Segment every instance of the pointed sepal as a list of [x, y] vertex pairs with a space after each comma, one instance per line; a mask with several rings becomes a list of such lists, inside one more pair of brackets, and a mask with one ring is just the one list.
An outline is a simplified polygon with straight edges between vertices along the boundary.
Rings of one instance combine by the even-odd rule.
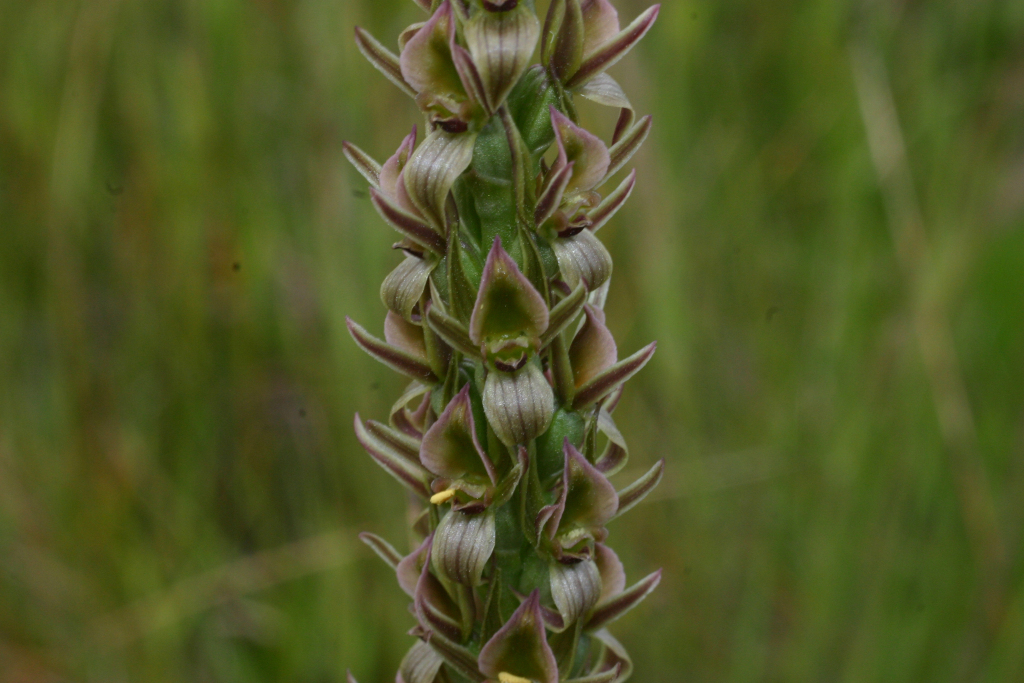
[[635, 186], [636, 180], [636, 173], [635, 168], [613, 192], [607, 195], [600, 204], [591, 211], [587, 216], [591, 223], [590, 230], [595, 233], [607, 224], [610, 219], [614, 216], [630, 196]]
[[616, 517], [620, 516], [640, 503], [662, 480], [664, 474], [665, 462], [662, 458], [650, 470], [633, 483], [618, 493], [620, 504]]
[[589, 631], [597, 630], [620, 617], [635, 607], [654, 591], [660, 582], [662, 573], [659, 569], [621, 593], [598, 605], [590, 615], [585, 628]]
[[389, 543], [384, 539], [374, 534], [367, 532], [363, 532], [359, 534], [360, 540], [369, 547], [386, 563], [393, 569], [397, 570], [399, 564], [403, 559], [400, 553]]
[[625, 166], [642, 145], [651, 131], [652, 117], [648, 115], [643, 117], [626, 131], [609, 150], [610, 161], [605, 178], [610, 178]]
[[567, 328], [577, 317], [582, 310], [586, 302], [587, 294], [586, 286], [582, 282], [551, 309], [549, 319], [549, 327], [541, 337], [541, 344], [542, 348], [552, 341], [555, 337]]
[[416, 92], [403, 77], [401, 70], [399, 57], [392, 53], [371, 35], [363, 29], [356, 27], [355, 36], [357, 46], [360, 51], [374, 67], [409, 96], [415, 98]]
[[643, 38], [653, 25], [660, 10], [660, 5], [655, 5], [644, 12], [616, 36], [585, 56], [580, 66], [565, 84], [567, 88], [574, 89], [578, 88], [619, 61], [623, 57]]
[[474, 344], [481, 345], [488, 341], [494, 341], [519, 337], [537, 338], [547, 329], [549, 322], [549, 313], [543, 298], [504, 249], [499, 236], [494, 242], [487, 258], [483, 271], [479, 290], [470, 321], [469, 334]]
[[433, 384], [438, 381], [425, 359], [416, 357], [381, 340], [371, 335], [362, 327], [346, 316], [346, 322], [351, 335], [358, 345], [371, 356], [390, 368], [413, 379]]
[[405, 210], [394, 200], [375, 188], [370, 189], [371, 202], [378, 213], [388, 224], [405, 237], [412, 240], [424, 249], [429, 250], [436, 254], [441, 255], [445, 253], [446, 244], [445, 239], [421, 218]]
[[418, 496], [426, 500], [430, 498], [429, 482], [432, 476], [419, 463], [412, 461], [400, 451], [368, 431], [357, 413], [354, 422], [356, 436], [362, 446], [381, 467], [407, 488]]
[[414, 125], [412, 130], [403, 140], [394, 154], [385, 161], [380, 170], [378, 186], [383, 194], [396, 201], [400, 201], [399, 188], [402, 173], [415, 150], [418, 134], [417, 129]]
[[601, 399], [641, 370], [653, 356], [657, 342], [653, 342], [624, 360], [617, 363], [579, 387], [573, 401], [573, 408], [579, 410]]
[[535, 589], [526, 601], [521, 604], [508, 621], [482, 648], [478, 659], [480, 672], [499, 681], [502, 674], [508, 675], [539, 683], [558, 683], [558, 670], [554, 655], [547, 642], [543, 619], [540, 612], [539, 592]]
[[560, 206], [566, 189], [573, 175], [575, 163], [569, 162], [559, 169], [552, 172], [546, 186], [537, 201], [534, 216], [534, 225], [539, 226], [549, 219]]
[[472, 358], [481, 358], [480, 347], [471, 341], [468, 330], [459, 321], [443, 312], [439, 307], [432, 303], [428, 305], [426, 319], [431, 328], [454, 349]]
[[361, 175], [374, 187], [379, 186], [379, 177], [382, 169], [382, 165], [361, 149], [348, 141], [344, 141], [342, 145], [343, 149], [343, 153], [346, 158]]
[[439, 631], [429, 631], [426, 640], [454, 671], [473, 683], [481, 683], [487, 678], [478, 669], [474, 654], [469, 650]]

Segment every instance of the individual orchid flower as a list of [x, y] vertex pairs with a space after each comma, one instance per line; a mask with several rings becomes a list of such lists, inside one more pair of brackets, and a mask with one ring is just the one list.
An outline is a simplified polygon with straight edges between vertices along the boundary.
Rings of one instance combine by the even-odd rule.
[[625, 572], [622, 564], [615, 552], [605, 544], [597, 542], [589, 556], [570, 562], [553, 562], [550, 566], [550, 590], [556, 610], [541, 605], [541, 613], [549, 629], [561, 633], [579, 621], [585, 631], [598, 631], [638, 605], [657, 588], [661, 578], [661, 570], [655, 571], [627, 589]]
[[653, 6], [637, 17], [629, 26], [621, 30], [617, 12], [608, 0], [553, 0], [546, 21], [542, 60], [554, 76], [570, 89], [579, 89], [624, 57], [652, 27], [660, 10], [660, 5]]
[[540, 23], [530, 7], [513, 0], [489, 1], [467, 5], [461, 0], [446, 0], [439, 4], [428, 22], [408, 28], [400, 42], [402, 46], [399, 65], [402, 81], [410, 86], [420, 107], [429, 114], [436, 125], [451, 133], [457, 133], [479, 126], [488, 117], [496, 112], [528, 66], [540, 33]]
[[452, 134], [468, 130], [470, 123], [483, 117], [482, 102], [474, 96], [477, 91], [462, 56], [466, 50], [457, 44], [457, 20], [449, 0], [445, 0], [436, 9], [427, 22], [410, 28], [403, 37], [403, 45], [399, 59], [402, 78], [415, 91], [417, 104], [430, 116], [433, 123]]
[[490, 423], [500, 440], [507, 446], [524, 445], [547, 429], [552, 415], [554, 399], [552, 389], [536, 361], [536, 354], [541, 345], [541, 338], [550, 325], [550, 313], [542, 297], [503, 248], [500, 238], [496, 238], [485, 263], [478, 296], [470, 320], [469, 335], [493, 369], [487, 376], [483, 391], [483, 407]]
[[538, 534], [549, 543], [557, 559], [580, 559], [590, 556], [593, 542], [603, 540], [607, 534], [604, 525], [614, 517], [619, 505], [618, 495], [609, 481], [566, 439], [563, 446], [565, 462], [557, 502], [540, 509], [537, 518]]
[[540, 683], [559, 683], [559, 674], [555, 657], [547, 641], [543, 617], [541, 613], [539, 591], [534, 590], [512, 615], [507, 622], [482, 648], [478, 659], [480, 671], [494, 680], [504, 683], [520, 683], [524, 681]]
[[394, 248], [403, 250], [406, 255], [404, 260], [385, 280], [381, 288], [381, 299], [390, 310], [411, 321], [414, 317], [430, 276], [446, 248], [445, 238], [430, 226], [407, 192], [405, 181], [405, 171], [416, 149], [417, 132], [414, 127], [396, 151], [382, 166], [353, 144], [346, 142], [343, 146], [346, 157], [369, 182], [371, 202], [383, 219], [401, 235], [402, 239], [394, 244]]
[[572, 122], [569, 118], [552, 108], [551, 120], [558, 152], [556, 159], [546, 178], [546, 185], [540, 193], [535, 220], [549, 241], [557, 259], [563, 277], [571, 288], [583, 282], [589, 290], [596, 290], [607, 281], [612, 272], [612, 259], [607, 250], [588, 228], [591, 224], [586, 212], [601, 200], [593, 190], [606, 177], [610, 162], [609, 149], [595, 136]]
[[497, 486], [497, 475], [493, 464], [479, 441], [467, 384], [450, 402], [438, 418], [422, 437], [419, 458], [424, 467], [437, 477], [433, 488], [438, 490], [432, 501], [437, 503], [453, 500], [455, 505], [461, 509], [470, 506], [477, 509], [484, 507], [483, 498]]
[[499, 482], [495, 466], [479, 443], [468, 383], [452, 400], [423, 437], [420, 448], [420, 461], [426, 469], [437, 477], [430, 486], [435, 493], [430, 498], [431, 504], [440, 505], [450, 502], [451, 507], [435, 531], [432, 560], [437, 574], [457, 583], [478, 586], [485, 566], [495, 546], [496, 530], [493, 508], [503, 505], [512, 494], [523, 472], [523, 463], [516, 463]]

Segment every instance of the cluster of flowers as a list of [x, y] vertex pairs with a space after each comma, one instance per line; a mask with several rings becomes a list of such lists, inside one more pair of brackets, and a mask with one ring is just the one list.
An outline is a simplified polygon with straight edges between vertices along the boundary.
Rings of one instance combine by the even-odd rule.
[[[369, 182], [371, 202], [384, 220], [399, 233], [404, 260], [385, 280], [380, 292], [387, 309], [383, 341], [349, 320], [351, 334], [363, 350], [412, 381], [392, 410], [387, 424], [355, 417], [356, 436], [370, 456], [411, 492], [413, 530], [423, 542], [404, 557], [381, 537], [360, 535], [396, 572], [400, 586], [412, 597], [417, 641], [401, 664], [397, 683], [455, 683], [460, 681], [613, 683], [627, 679], [633, 669], [629, 656], [604, 627], [643, 600], [659, 583], [660, 571], [627, 588], [622, 563], [606, 544], [606, 524], [638, 503], [662, 479], [663, 461], [626, 489], [616, 491], [607, 478], [623, 468], [629, 451], [611, 416], [625, 383], [654, 355], [654, 343], [621, 360], [602, 313], [613, 261], [596, 235], [628, 198], [635, 183], [635, 170], [604, 197], [597, 191], [628, 162], [650, 132], [650, 116], [638, 118], [618, 83], [604, 72], [645, 36], [659, 14], [655, 5], [623, 29], [609, 0], [552, 0], [543, 28], [531, 0], [415, 0], [430, 17], [402, 32], [397, 56], [359, 28], [356, 42], [370, 62], [413, 98], [425, 115], [428, 134], [419, 144], [415, 129], [383, 165], [347, 142], [346, 156]], [[573, 99], [577, 95], [621, 110], [610, 147], [580, 126]], [[539, 41], [542, 64], [529, 65]]]

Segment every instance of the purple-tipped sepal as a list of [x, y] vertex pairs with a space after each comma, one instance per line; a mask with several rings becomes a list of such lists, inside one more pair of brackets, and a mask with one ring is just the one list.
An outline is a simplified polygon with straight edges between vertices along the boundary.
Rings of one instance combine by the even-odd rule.
[[415, 355], [379, 339], [370, 334], [361, 326], [350, 319], [345, 318], [351, 335], [358, 345], [371, 356], [390, 368], [413, 379], [432, 384], [438, 381], [426, 358]]
[[[505, 362], [517, 360], [538, 346], [538, 338], [547, 329], [549, 322], [549, 311], [542, 296], [521, 271], [516, 263], [504, 249], [500, 238], [495, 238], [482, 271], [480, 288], [470, 317], [469, 334], [473, 343], [481, 346], [489, 358]], [[522, 351], [509, 350], [508, 342], [522, 342]]]
[[559, 678], [555, 656], [547, 642], [544, 623], [540, 608], [539, 592], [535, 589], [512, 615], [506, 623], [482, 648], [478, 657], [479, 671], [495, 680], [500, 680], [502, 674], [508, 675], [539, 683], [558, 683]]
[[[609, 37], [611, 25], [610, 16], [606, 9], [594, 13], [594, 18], [589, 25], [584, 20], [585, 34], [589, 30], [594, 37], [590, 42], [589, 49], [584, 55], [580, 65], [571, 76], [564, 81], [567, 88], [576, 89], [586, 84], [589, 80], [602, 73], [621, 59], [643, 38], [653, 25], [660, 11], [660, 5], [655, 5], [641, 14], [626, 28]], [[616, 17], [613, 23], [617, 29], [618, 22]], [[606, 4], [592, 2], [591, 5]]]
[[591, 631], [600, 629], [612, 621], [620, 617], [635, 607], [656, 589], [661, 579], [661, 570], [659, 569], [622, 592], [607, 598], [597, 605], [589, 617], [585, 625], [586, 629]]

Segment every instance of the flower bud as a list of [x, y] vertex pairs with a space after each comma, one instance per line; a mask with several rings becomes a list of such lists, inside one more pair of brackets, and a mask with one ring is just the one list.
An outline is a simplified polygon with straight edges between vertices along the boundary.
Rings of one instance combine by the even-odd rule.
[[552, 597], [567, 626], [572, 624], [596, 605], [601, 595], [601, 576], [595, 563], [591, 558], [586, 560], [567, 565], [557, 561], [552, 563], [549, 568]]
[[525, 444], [546, 431], [550, 424], [554, 409], [554, 396], [551, 386], [535, 363], [530, 362], [512, 374], [492, 370], [486, 377], [483, 394], [483, 406], [489, 423], [500, 440], [508, 447]]
[[464, 33], [469, 53], [479, 73], [486, 107], [491, 112], [495, 113], [528, 66], [540, 33], [540, 24], [532, 10], [525, 5], [519, 6], [511, 0], [505, 0], [501, 3], [484, 3], [486, 11], [478, 12], [465, 24]]
[[431, 556], [432, 565], [439, 575], [451, 581], [466, 585], [475, 586], [480, 584], [482, 573], [494, 550], [496, 539], [494, 511], [489, 510], [473, 513], [468, 513], [456, 510], [450, 510], [440, 523], [435, 533]]
[[436, 677], [444, 660], [430, 645], [422, 641], [417, 641], [408, 652], [401, 662], [398, 676], [402, 683], [434, 683]]
[[612, 271], [612, 259], [606, 248], [590, 230], [582, 230], [576, 234], [566, 237], [558, 237], [551, 242], [551, 246], [556, 256], [563, 279], [573, 288], [583, 282], [590, 291], [594, 291], [610, 278]]

